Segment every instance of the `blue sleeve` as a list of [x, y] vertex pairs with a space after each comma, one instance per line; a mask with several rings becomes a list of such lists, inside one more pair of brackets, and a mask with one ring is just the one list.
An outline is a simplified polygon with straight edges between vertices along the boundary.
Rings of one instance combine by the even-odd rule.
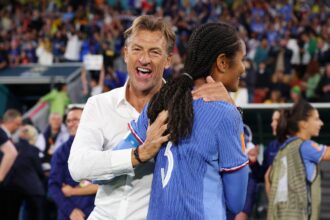
[[307, 140], [302, 143], [300, 150], [301, 156], [303, 160], [306, 172], [306, 176], [308, 181], [312, 182], [316, 174], [316, 167], [317, 165], [321, 160], [326, 150], [326, 148], [324, 145], [320, 145], [310, 140]]
[[51, 167], [48, 184], [49, 190], [49, 194], [56, 204], [58, 209], [62, 211], [66, 216], [70, 216], [71, 213], [75, 207], [68, 197], [65, 197], [65, 196], [62, 191], [62, 185], [64, 182], [64, 169], [67, 163], [61, 154], [62, 153], [62, 149], [61, 148], [56, 151], [55, 152], [52, 158], [51, 163]]
[[121, 141], [115, 146], [113, 150], [127, 149], [131, 148], [135, 148], [144, 143], [144, 142], [146, 138], [146, 133], [148, 126], [148, 121], [147, 112], [148, 106], [146, 105], [143, 110], [139, 117], [135, 122], [135, 120], [131, 121], [128, 125], [129, 129], [129, 131]]
[[232, 212], [236, 214], [243, 210], [246, 199], [247, 190], [248, 182], [248, 174], [249, 170], [247, 165], [241, 169], [233, 172], [224, 172], [222, 178], [223, 182], [224, 194], [226, 203], [226, 207]]
[[305, 160], [307, 160], [316, 163], [316, 164], [320, 162], [324, 154], [326, 149], [324, 145], [320, 145], [313, 141], [309, 140], [303, 142], [300, 149], [302, 158]]
[[242, 119], [240, 115], [237, 111], [235, 107], [225, 107], [221, 111], [219, 115], [224, 115], [221, 117], [219, 117], [219, 121], [217, 131], [218, 146], [219, 156], [219, 167], [221, 172], [227, 172], [234, 171], [240, 169], [248, 164], [248, 158], [245, 154], [245, 144]]

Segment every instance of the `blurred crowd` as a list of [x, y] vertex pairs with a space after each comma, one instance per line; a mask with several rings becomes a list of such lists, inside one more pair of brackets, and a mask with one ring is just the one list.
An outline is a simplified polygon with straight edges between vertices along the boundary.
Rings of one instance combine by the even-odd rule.
[[[246, 73], [242, 78], [241, 89], [233, 96], [239, 104], [252, 103], [274, 103], [295, 101], [302, 97], [314, 102], [330, 102], [330, 2], [326, 0], [277, 0], [269, 1], [251, 0], [247, 1], [239, 0], [227, 0], [223, 1], [207, 0], [128, 0], [124, 1], [112, 0], [68, 0], [64, 1], [54, 0], [43, 1], [28, 0], [2, 1], [0, 9], [0, 70], [22, 64], [35, 63], [46, 65], [61, 62], [82, 62], [85, 54], [99, 54], [104, 56], [104, 76], [101, 83], [109, 90], [121, 85], [118, 75], [127, 72], [122, 55], [122, 48], [124, 43], [123, 32], [137, 15], [150, 14], [166, 17], [173, 27], [177, 35], [173, 64], [165, 77], [175, 77], [181, 73], [186, 52], [186, 44], [193, 29], [200, 24], [208, 22], [224, 21], [234, 24], [238, 29], [247, 46]], [[100, 77], [98, 73], [90, 75], [92, 79], [98, 84]], [[84, 95], [89, 94], [84, 87]]]

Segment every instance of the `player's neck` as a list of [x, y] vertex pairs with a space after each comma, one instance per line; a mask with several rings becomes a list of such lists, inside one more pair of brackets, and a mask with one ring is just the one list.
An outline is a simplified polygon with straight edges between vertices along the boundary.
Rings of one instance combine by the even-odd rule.
[[299, 132], [294, 136], [296, 136], [303, 140], [307, 140], [311, 139], [311, 137], [308, 133], [307, 135], [306, 132], [301, 131]]

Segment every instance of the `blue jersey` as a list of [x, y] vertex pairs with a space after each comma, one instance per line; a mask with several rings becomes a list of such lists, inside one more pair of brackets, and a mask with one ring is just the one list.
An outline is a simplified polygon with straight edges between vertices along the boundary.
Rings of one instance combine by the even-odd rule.
[[[324, 145], [320, 145], [315, 142], [311, 140], [304, 140], [300, 147], [300, 152], [303, 163], [304, 163], [306, 178], [309, 182], [313, 182], [314, 178], [316, 177], [317, 171], [317, 166], [321, 161], [326, 151], [326, 146]], [[287, 144], [296, 139], [298, 138], [296, 137], [289, 137], [284, 143], [281, 147], [282, 148], [286, 147]]]
[[[156, 158], [156, 163], [155, 167], [148, 215], [148, 219], [156, 220], [167, 219], [226, 219], [226, 208], [221, 173], [237, 170], [248, 164], [248, 160], [244, 153], [245, 148], [243, 130], [243, 124], [241, 116], [235, 106], [224, 102], [204, 102], [201, 99], [193, 102], [194, 114], [194, 122], [191, 137], [183, 140], [177, 145], [173, 144], [169, 142], [162, 146]], [[137, 122], [131, 122], [132, 133], [144, 142], [148, 123], [147, 113], [145, 108]]]

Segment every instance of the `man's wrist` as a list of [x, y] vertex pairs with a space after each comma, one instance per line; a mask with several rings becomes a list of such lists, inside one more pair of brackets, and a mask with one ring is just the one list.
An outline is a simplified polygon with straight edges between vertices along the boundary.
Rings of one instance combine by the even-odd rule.
[[141, 164], [148, 162], [147, 161], [146, 159], [145, 161], [140, 158], [139, 149], [139, 147], [138, 147], [133, 150], [133, 154], [136, 160]]

